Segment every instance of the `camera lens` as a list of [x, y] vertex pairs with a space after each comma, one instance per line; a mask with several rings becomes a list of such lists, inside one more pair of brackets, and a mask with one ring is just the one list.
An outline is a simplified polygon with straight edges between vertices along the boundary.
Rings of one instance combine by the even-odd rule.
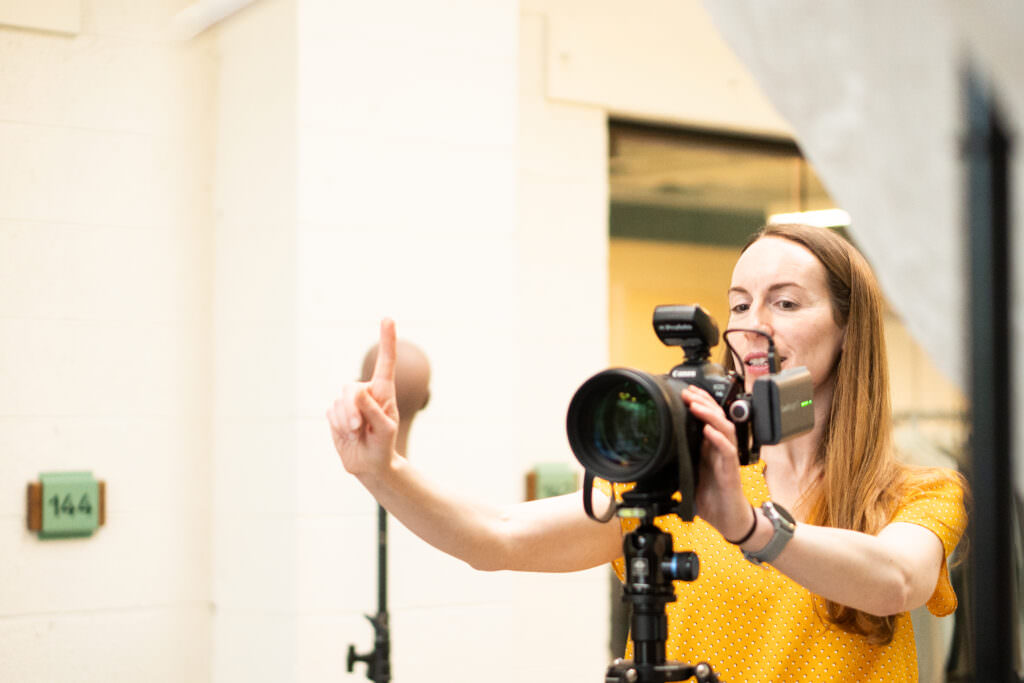
[[672, 418], [668, 395], [659, 378], [642, 372], [625, 369], [612, 369], [595, 375], [581, 386], [570, 404], [567, 423], [570, 444], [577, 458], [584, 467], [598, 476], [614, 482], [633, 482], [661, 467], [675, 457]]
[[661, 426], [656, 404], [652, 396], [640, 385], [628, 379], [619, 383], [610, 385], [601, 395], [594, 397], [593, 430], [593, 443], [598, 452], [609, 461], [623, 467], [631, 468], [648, 461], [656, 455]]

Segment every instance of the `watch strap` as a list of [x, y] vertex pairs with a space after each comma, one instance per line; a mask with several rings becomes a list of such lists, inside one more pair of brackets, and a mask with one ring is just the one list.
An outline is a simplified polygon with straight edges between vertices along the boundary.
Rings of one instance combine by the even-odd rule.
[[773, 525], [773, 535], [764, 547], [756, 551], [744, 551], [743, 556], [749, 561], [757, 565], [774, 561], [791, 539], [795, 530], [795, 524], [792, 520], [792, 516], [785, 509], [771, 501], [767, 501], [761, 505], [761, 510]]

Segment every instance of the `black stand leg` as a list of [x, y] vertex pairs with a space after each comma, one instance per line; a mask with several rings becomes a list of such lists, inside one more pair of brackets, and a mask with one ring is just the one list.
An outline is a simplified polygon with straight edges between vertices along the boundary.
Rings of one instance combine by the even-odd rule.
[[968, 224], [970, 262], [971, 388], [972, 417], [970, 478], [975, 501], [970, 520], [970, 595], [974, 673], [976, 681], [1006, 681], [1017, 678], [1012, 673], [1014, 649], [1011, 536], [1010, 532], [1012, 475], [1010, 464], [1013, 451], [1012, 364], [1015, 357], [1012, 341], [1012, 321], [1009, 212], [1009, 140], [993, 106], [993, 98], [977, 74], [966, 76], [968, 126], [965, 149], [968, 175]]
[[390, 666], [390, 642], [389, 619], [387, 608], [387, 511], [378, 505], [378, 611], [376, 616], [367, 616], [375, 632], [375, 647], [371, 652], [362, 655], [357, 654], [353, 645], [349, 646], [347, 658], [347, 672], [353, 672], [356, 663], [361, 662], [367, 665], [367, 678], [375, 683], [389, 683], [391, 679]]

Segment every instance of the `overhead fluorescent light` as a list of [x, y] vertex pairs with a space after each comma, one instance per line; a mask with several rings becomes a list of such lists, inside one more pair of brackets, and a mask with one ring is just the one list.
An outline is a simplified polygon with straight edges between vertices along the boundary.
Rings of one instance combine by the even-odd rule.
[[768, 217], [768, 224], [777, 224], [796, 223], [826, 228], [847, 227], [851, 225], [851, 218], [848, 212], [840, 209], [821, 210], [787, 213], [774, 214]]

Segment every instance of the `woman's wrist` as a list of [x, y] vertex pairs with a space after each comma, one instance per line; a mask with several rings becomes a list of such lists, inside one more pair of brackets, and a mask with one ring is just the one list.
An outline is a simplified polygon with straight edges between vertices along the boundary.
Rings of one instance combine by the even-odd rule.
[[356, 477], [364, 487], [373, 492], [386, 485], [388, 481], [394, 477], [402, 467], [404, 463], [404, 459], [393, 450], [387, 461], [374, 468], [365, 470], [357, 474]]
[[728, 538], [724, 538], [730, 543], [740, 546], [750, 540], [750, 539], [754, 534], [758, 525], [758, 515], [752, 504], [750, 506], [752, 520], [748, 529], [741, 537], [736, 540], [732, 540]]
[[771, 539], [773, 532], [770, 522], [766, 525], [761, 524], [762, 519], [768, 521], [758, 507], [754, 507], [755, 521], [753, 531], [747, 539], [743, 543], [739, 544], [741, 550], [749, 552], [762, 549]]

